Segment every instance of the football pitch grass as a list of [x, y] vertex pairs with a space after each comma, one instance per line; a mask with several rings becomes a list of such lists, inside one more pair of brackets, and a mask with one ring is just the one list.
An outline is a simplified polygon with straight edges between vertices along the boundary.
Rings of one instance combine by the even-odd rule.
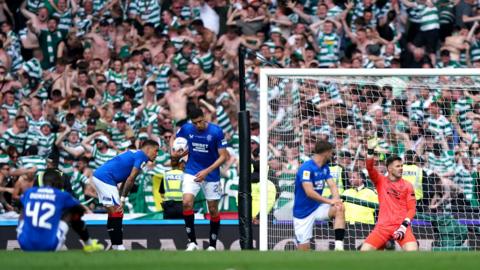
[[18, 251], [0, 251], [0, 269], [17, 270], [23, 269], [70, 270], [84, 269], [93, 270], [151, 269], [166, 270], [186, 269], [193, 270], [234, 270], [257, 269], [276, 270], [287, 269], [291, 270], [304, 269], [316, 269], [321, 270], [330, 269], [341, 270], [346, 269], [350, 270], [363, 269], [375, 270], [380, 269], [394, 269], [409, 270], [414, 269], [435, 270], [446, 269], [451, 270], [480, 269], [480, 252], [418, 252], [414, 253], [392, 252], [375, 252], [371, 253], [349, 252], [263, 252], [255, 251], [209, 252], [201, 251], [195, 252], [175, 251], [144, 250], [140, 251], [115, 252], [111, 251], [86, 254], [80, 251], [65, 251], [54, 253], [26, 253]]

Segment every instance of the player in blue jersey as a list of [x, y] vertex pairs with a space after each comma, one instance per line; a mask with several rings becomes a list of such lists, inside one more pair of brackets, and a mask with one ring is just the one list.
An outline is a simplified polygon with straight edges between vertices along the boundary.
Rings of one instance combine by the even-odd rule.
[[[134, 184], [135, 179], [145, 164], [149, 161], [154, 162], [158, 152], [159, 144], [152, 140], [147, 140], [143, 142], [139, 151], [127, 151], [113, 158], [95, 170], [92, 181], [95, 185], [99, 201], [106, 207], [108, 214], [107, 228], [112, 244], [112, 249], [117, 250], [125, 250], [123, 243], [123, 230], [122, 226], [123, 214], [123, 205], [130, 191]], [[118, 185], [120, 185], [121, 195], [119, 197], [119, 190]]]
[[[219, 167], [228, 159], [229, 155], [226, 149], [227, 145], [222, 129], [217, 125], [206, 121], [202, 110], [198, 108], [194, 108], [190, 111], [189, 116], [191, 123], [186, 123], [177, 132], [176, 137], [184, 137], [188, 142], [188, 159], [186, 164], [184, 177], [182, 185], [183, 199], [183, 212], [188, 239], [187, 250], [189, 251], [198, 249], [194, 226], [194, 213], [193, 209], [194, 199], [200, 189], [203, 189], [207, 202], [210, 215], [210, 233], [208, 250], [215, 250], [220, 224], [220, 217], [218, 211], [218, 204], [222, 194], [222, 190], [220, 182], [220, 172]], [[180, 151], [172, 151], [172, 158], [179, 158], [187, 154]]]
[[[335, 183], [330, 173], [328, 162], [331, 158], [333, 153], [333, 146], [329, 143], [325, 141], [318, 141], [315, 146], [314, 153], [312, 159], [303, 163], [297, 171], [295, 183], [295, 192], [293, 212], [295, 233], [298, 249], [303, 250], [309, 250], [312, 233], [315, 220], [321, 220], [334, 219], [335, 245], [335, 250], [343, 250], [343, 242], [345, 230], [345, 209], [340, 197]], [[328, 184], [332, 194], [332, 198], [326, 198], [321, 195], [324, 189], [325, 183]]]
[[90, 239], [89, 234], [84, 222], [81, 219], [84, 209], [77, 200], [73, 198], [71, 194], [63, 191], [63, 180], [60, 173], [57, 169], [46, 169], [43, 179], [44, 183], [44, 187], [34, 187], [29, 189], [21, 196], [20, 201], [23, 208], [17, 229], [17, 236], [21, 249], [25, 251], [54, 251], [62, 248], [69, 228], [66, 222], [69, 222], [73, 230], [77, 232], [84, 243], [84, 251], [92, 251], [103, 250], [103, 245], [99, 244], [96, 240]]

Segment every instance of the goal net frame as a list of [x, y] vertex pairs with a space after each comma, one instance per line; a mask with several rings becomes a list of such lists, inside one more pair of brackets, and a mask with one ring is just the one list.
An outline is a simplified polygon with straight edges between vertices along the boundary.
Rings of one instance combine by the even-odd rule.
[[[269, 121], [267, 108], [269, 107], [268, 92], [268, 87], [269, 77], [276, 76], [292, 78], [313, 77], [317, 76], [322, 77], [351, 76], [380, 76], [387, 77], [410, 76], [418, 77], [449, 76], [480, 76], [480, 69], [470, 69], [466, 68], [456, 69], [298, 69], [288, 68], [284, 69], [274, 68], [261, 68], [259, 79], [260, 85], [259, 89], [260, 103], [260, 133], [259, 137], [260, 141], [260, 212], [259, 217], [260, 221], [259, 228], [259, 250], [264, 251], [268, 250], [268, 208], [267, 204], [268, 200], [268, 192], [267, 194], [269, 173], [268, 166], [268, 129]], [[292, 232], [292, 239], [294, 237]]]

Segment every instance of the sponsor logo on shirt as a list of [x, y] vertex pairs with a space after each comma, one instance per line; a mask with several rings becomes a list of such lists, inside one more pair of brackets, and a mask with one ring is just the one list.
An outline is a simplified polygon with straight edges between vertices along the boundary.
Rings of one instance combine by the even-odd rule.
[[314, 189], [319, 190], [323, 189], [324, 187], [324, 180], [317, 180], [319, 181], [315, 181], [314, 184]]
[[392, 196], [397, 199], [400, 199], [400, 192], [390, 187], [388, 187], [387, 190], [387, 195], [388, 193], [391, 197]]
[[195, 152], [208, 153], [208, 144], [207, 144], [192, 142], [193, 151]]

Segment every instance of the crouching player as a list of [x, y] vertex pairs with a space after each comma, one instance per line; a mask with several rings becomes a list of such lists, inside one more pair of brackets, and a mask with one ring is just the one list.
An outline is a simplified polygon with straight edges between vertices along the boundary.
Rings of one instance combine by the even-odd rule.
[[361, 247], [362, 251], [376, 250], [382, 248], [391, 239], [396, 240], [403, 250], [408, 251], [414, 251], [418, 250], [418, 245], [412, 231], [410, 224], [416, 213], [416, 201], [414, 191], [412, 184], [402, 178], [403, 165], [401, 157], [395, 156], [391, 156], [386, 160], [387, 176], [381, 175], [374, 167], [374, 149], [376, 146], [376, 140], [371, 138], [368, 142], [368, 152], [366, 162], [366, 168], [370, 178], [375, 185], [379, 199], [379, 214], [377, 223], [374, 228]]
[[[158, 143], [152, 140], [147, 140], [143, 142], [140, 150], [136, 151], [129, 150], [115, 157], [95, 170], [92, 181], [95, 186], [99, 201], [106, 207], [108, 213], [107, 230], [111, 240], [113, 250], [125, 250], [123, 243], [123, 206], [128, 195], [133, 186], [137, 176], [148, 161], [154, 162], [157, 155], [159, 146]], [[120, 197], [117, 184], [121, 185], [121, 190]]]
[[84, 244], [84, 250], [88, 252], [103, 250], [103, 245], [98, 243], [97, 240], [90, 239], [89, 234], [84, 222], [80, 219], [84, 212], [84, 209], [79, 202], [68, 193], [63, 191], [63, 180], [60, 173], [57, 169], [47, 169], [43, 177], [44, 187], [34, 187], [27, 190], [20, 199], [23, 208], [17, 229], [17, 238], [22, 250], [27, 251], [53, 251], [61, 249], [64, 244], [69, 227], [66, 222], [69, 222], [71, 227], [80, 237]]
[[[300, 166], [297, 173], [295, 183], [295, 192], [293, 212], [294, 222], [294, 227], [298, 250], [310, 250], [310, 241], [313, 235], [313, 229], [316, 220], [323, 220], [334, 219], [335, 246], [335, 250], [344, 250], [345, 218], [345, 209], [339, 195], [337, 187], [330, 173], [328, 161], [331, 159], [333, 152], [333, 146], [326, 141], [318, 141], [315, 146], [314, 154], [311, 160], [307, 161]], [[333, 195], [331, 200], [321, 195], [325, 186], [327, 183]]]

